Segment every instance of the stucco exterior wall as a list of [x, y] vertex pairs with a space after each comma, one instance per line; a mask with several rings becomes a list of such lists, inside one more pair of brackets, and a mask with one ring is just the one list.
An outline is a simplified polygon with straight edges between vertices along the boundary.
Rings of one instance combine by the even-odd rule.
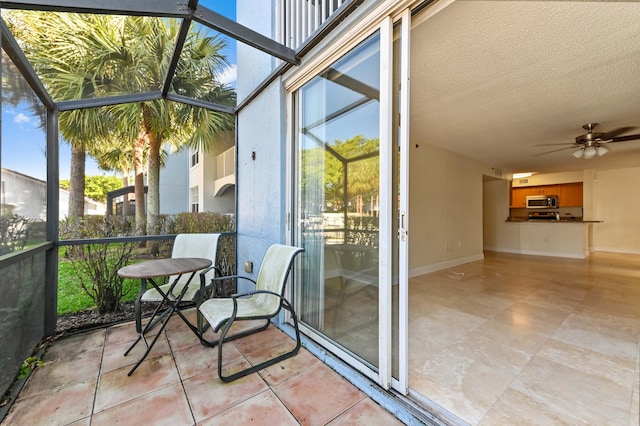
[[29, 176], [3, 169], [1, 173], [2, 185], [2, 201], [3, 210], [8, 209], [9, 212], [34, 220], [46, 221], [46, 205], [47, 201], [46, 192], [46, 182]]
[[[265, 91], [248, 107], [239, 113], [238, 120], [238, 174], [237, 178], [238, 196], [237, 226], [238, 268], [242, 273], [245, 261], [252, 261], [254, 265], [254, 276], [256, 276], [262, 258], [269, 244], [286, 242], [285, 226], [286, 176], [286, 153], [285, 114], [265, 114], [264, 111], [284, 111], [284, 94], [279, 80]], [[252, 152], [255, 152], [255, 160], [252, 159]]]
[[[42, 180], [7, 169], [2, 169], [1, 173], [2, 189], [2, 196], [1, 200], [3, 212], [16, 214], [34, 220], [46, 221], [46, 205], [47, 201], [46, 192], [46, 182]], [[84, 215], [103, 215], [106, 211], [106, 206], [102, 203], [93, 200], [85, 197], [84, 210]], [[62, 219], [68, 216], [69, 191], [61, 188], [59, 190], [59, 217]]]
[[[256, 278], [261, 261], [269, 245], [286, 241], [285, 227], [286, 169], [285, 95], [281, 80], [279, 78], [238, 114], [237, 121], [237, 213], [237, 264], [239, 273]], [[240, 101], [268, 76], [275, 67], [277, 61], [268, 55], [238, 43], [237, 55], [238, 71], [237, 92]], [[273, 1], [257, 2], [250, 0], [237, 0], [237, 21], [269, 37], [278, 39], [275, 30], [275, 5]], [[253, 274], [245, 274], [244, 265], [246, 261], [254, 262]], [[255, 151], [255, 161], [251, 156]]]
[[[242, 100], [255, 89], [255, 87], [268, 77], [281, 61], [272, 57], [268, 54], [237, 41], [237, 88], [238, 100]], [[265, 36], [279, 41], [280, 35], [276, 29], [276, 0], [259, 1], [251, 0], [236, 0], [236, 21]], [[273, 110], [276, 114], [278, 110]]]
[[186, 149], [180, 152], [171, 154], [165, 166], [160, 169], [160, 183], [159, 187], [160, 193], [160, 214], [174, 214], [189, 211], [189, 189], [188, 184], [189, 174], [189, 150]]
[[231, 214], [235, 213], [235, 186], [229, 188], [221, 195], [215, 196], [215, 187], [214, 182], [216, 179], [217, 167], [216, 160], [219, 153], [209, 152], [204, 153], [200, 152], [200, 162], [199, 166], [202, 171], [201, 175], [202, 179], [200, 186], [200, 211], [223, 213]]

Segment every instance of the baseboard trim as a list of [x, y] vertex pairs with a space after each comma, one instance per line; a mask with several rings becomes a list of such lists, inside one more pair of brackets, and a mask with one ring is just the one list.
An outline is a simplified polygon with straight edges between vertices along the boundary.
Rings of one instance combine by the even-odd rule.
[[593, 247], [589, 249], [593, 252], [607, 252], [625, 254], [640, 254], [640, 249], [622, 249], [614, 247]]
[[422, 275], [453, 267], [472, 262], [482, 260], [484, 259], [484, 254], [483, 253], [475, 255], [461, 258], [459, 258], [433, 264], [410, 269], [409, 273], [409, 277], [411, 278]]
[[511, 249], [499, 248], [486, 248], [486, 250], [491, 251], [497, 252], [517, 254], [528, 255], [540, 256], [555, 257], [572, 258], [579, 259], [585, 259], [589, 257], [590, 252], [586, 251], [582, 254], [573, 253], [557, 252], [544, 251], [526, 250]]

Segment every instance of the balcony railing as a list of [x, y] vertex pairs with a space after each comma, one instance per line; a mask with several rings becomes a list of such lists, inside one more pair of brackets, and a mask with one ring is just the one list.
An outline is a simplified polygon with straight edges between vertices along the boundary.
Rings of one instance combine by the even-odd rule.
[[281, 3], [283, 8], [285, 44], [294, 50], [301, 46], [313, 33], [334, 15], [334, 14], [344, 3], [348, 3], [352, 0], [283, 0]]

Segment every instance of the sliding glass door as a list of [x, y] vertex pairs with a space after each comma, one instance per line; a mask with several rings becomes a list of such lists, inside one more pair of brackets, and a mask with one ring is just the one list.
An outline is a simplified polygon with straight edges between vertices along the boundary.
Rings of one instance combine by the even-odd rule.
[[407, 12], [395, 22], [389, 17], [380, 22], [379, 29], [294, 90], [292, 100], [292, 112], [295, 119], [293, 193], [294, 244], [306, 248], [298, 266], [293, 288], [297, 314], [306, 333], [386, 389], [392, 387], [406, 394], [407, 358], [407, 213], [408, 209], [406, 159], [400, 152], [407, 152], [408, 83], [407, 66], [408, 41], [405, 20], [410, 16]]
[[378, 321], [380, 177], [380, 150], [379, 121], [380, 113], [379, 34], [374, 34], [301, 87], [296, 97], [298, 123], [297, 128], [297, 244], [305, 248], [304, 264], [297, 287], [298, 314], [302, 322], [320, 336], [374, 369], [378, 367]]

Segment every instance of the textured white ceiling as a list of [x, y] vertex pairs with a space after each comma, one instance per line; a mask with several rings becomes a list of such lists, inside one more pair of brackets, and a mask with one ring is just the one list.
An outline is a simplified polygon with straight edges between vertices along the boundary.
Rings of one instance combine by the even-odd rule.
[[638, 126], [632, 133], [640, 133], [640, 2], [552, 1], [456, 1], [425, 21], [414, 16], [411, 55], [411, 141], [432, 144], [487, 163], [506, 172], [532, 171], [537, 172], [567, 171], [587, 168], [640, 167], [640, 140], [610, 144], [610, 152], [603, 157], [586, 160], [572, 158], [570, 149], [544, 155], [535, 155], [562, 147], [536, 145], [574, 142], [576, 136], [586, 133], [581, 126], [590, 122], [601, 123], [596, 131], [605, 132], [619, 127]]

